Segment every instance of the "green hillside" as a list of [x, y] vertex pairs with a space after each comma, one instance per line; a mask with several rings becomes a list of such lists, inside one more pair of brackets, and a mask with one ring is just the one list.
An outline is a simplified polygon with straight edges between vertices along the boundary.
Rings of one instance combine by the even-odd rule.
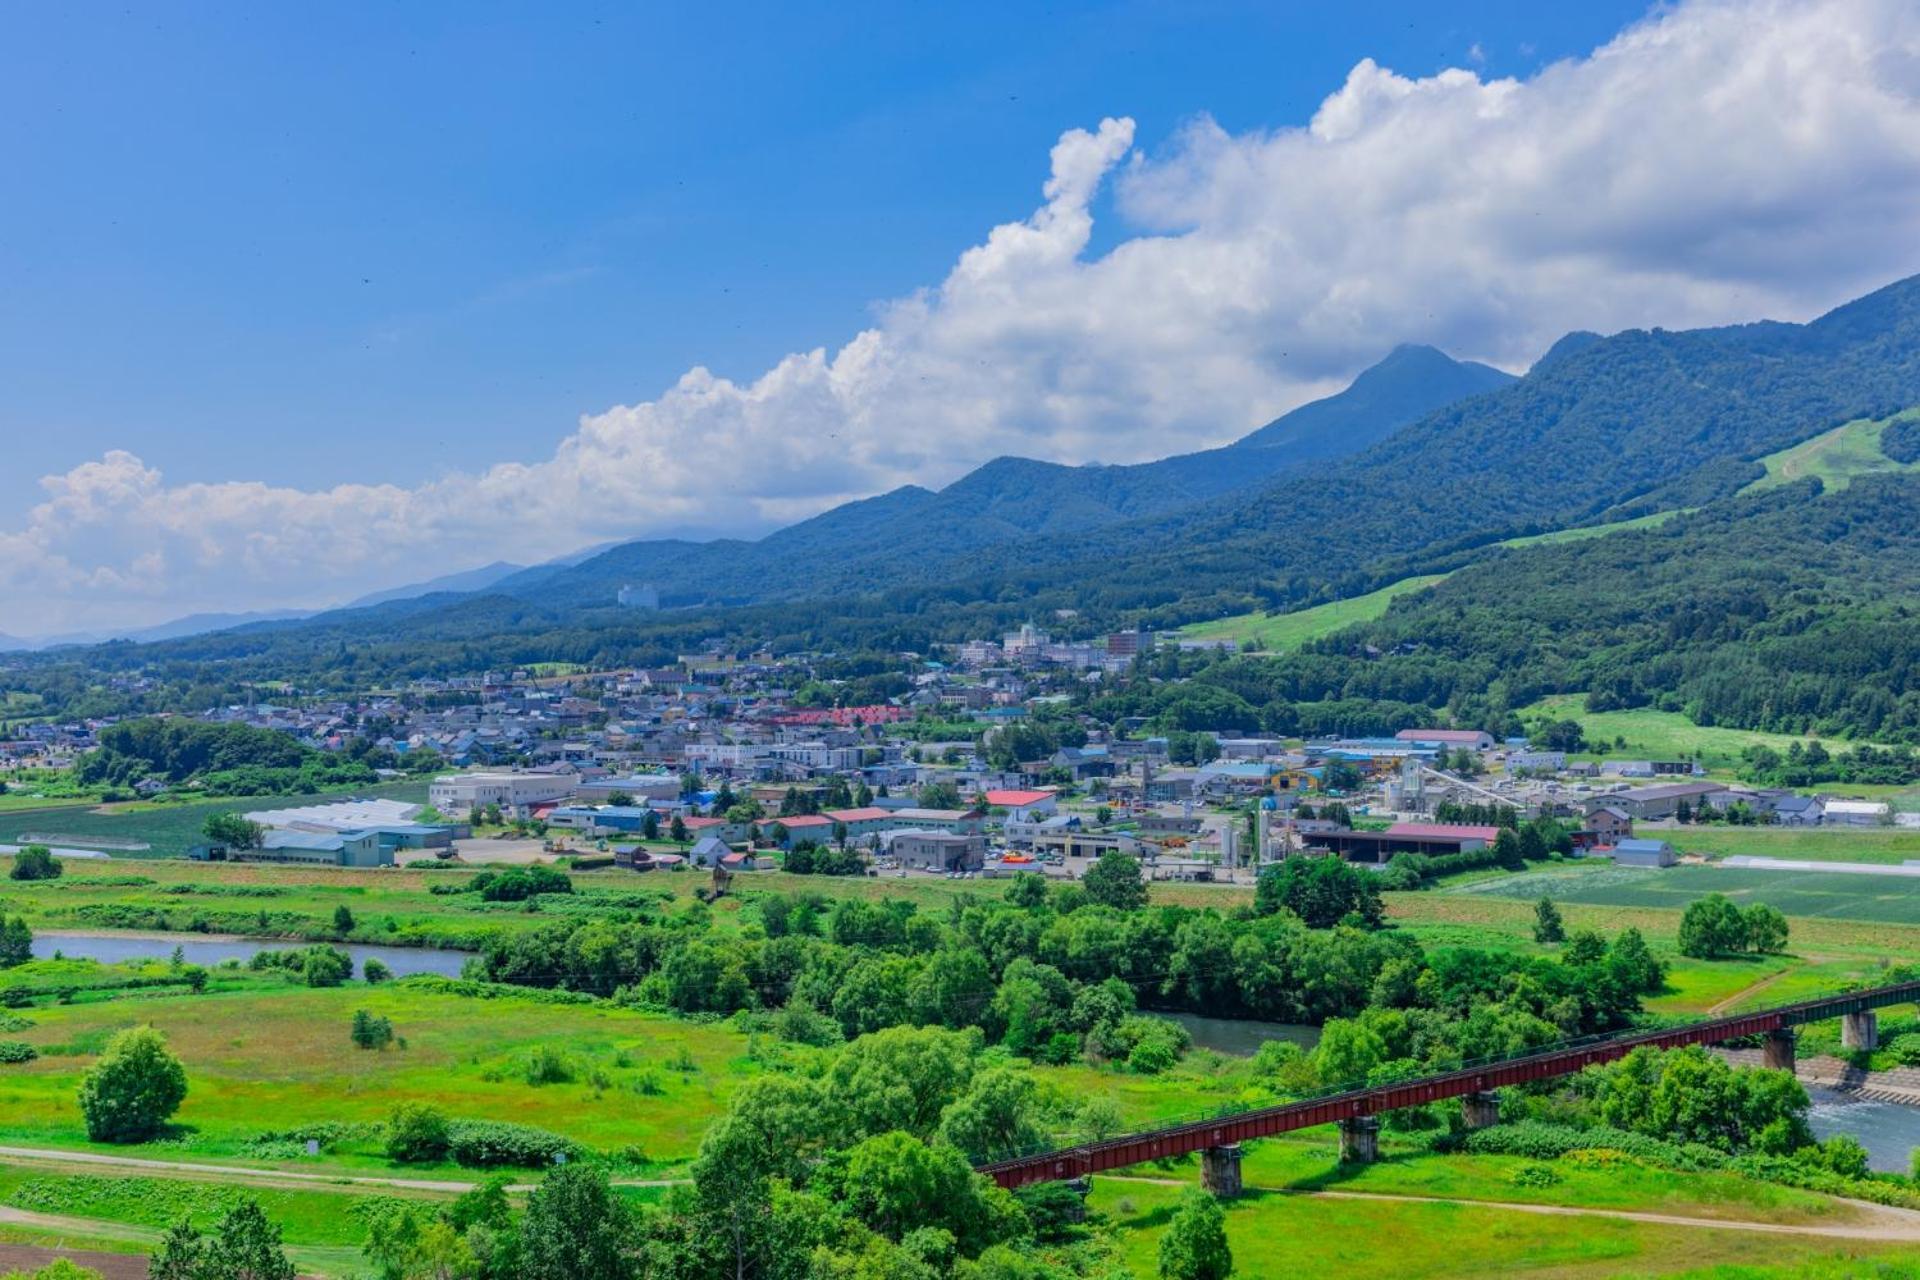
[[1883, 472], [1915, 470], [1920, 464], [1900, 462], [1886, 455], [1881, 443], [1889, 428], [1899, 423], [1920, 423], [1920, 409], [1910, 409], [1883, 419], [1858, 419], [1760, 459], [1768, 474], [1749, 485], [1744, 492], [1762, 491], [1807, 478], [1818, 479], [1829, 492], [1844, 490], [1858, 476]]
[[1360, 596], [1282, 614], [1248, 613], [1191, 625], [1178, 632], [1184, 638], [1200, 640], [1231, 640], [1242, 648], [1279, 653], [1334, 633], [1350, 625], [1379, 618], [1396, 598], [1424, 589], [1445, 578], [1444, 574], [1414, 576]]
[[[1178, 633], [1182, 638], [1198, 640], [1231, 640], [1241, 648], [1273, 652], [1287, 651], [1334, 633], [1348, 626], [1380, 618], [1392, 602], [1444, 580], [1448, 573], [1415, 575], [1364, 594], [1280, 614], [1250, 612], [1193, 624], [1181, 628]], [[1681, 512], [1665, 511], [1620, 521], [1505, 539], [1492, 545], [1501, 549], [1576, 542], [1627, 530], [1658, 527]]]

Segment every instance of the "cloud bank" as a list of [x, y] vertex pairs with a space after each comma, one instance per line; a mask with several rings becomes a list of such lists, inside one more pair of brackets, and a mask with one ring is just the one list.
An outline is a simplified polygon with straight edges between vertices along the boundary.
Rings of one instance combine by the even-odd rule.
[[[46, 499], [0, 535], [0, 601], [12, 632], [133, 623], [204, 609], [304, 606], [485, 561], [547, 557], [590, 543], [734, 517], [752, 531], [904, 483], [943, 484], [997, 454], [1119, 463], [1220, 443], [1343, 381], [1399, 341], [1433, 342], [1457, 355], [1522, 367], [1564, 331], [1804, 317], [1920, 267], [1920, 12], [1908, 0], [1704, 0], [1661, 11], [1592, 53], [1515, 81], [1455, 69], [1416, 79], [1363, 60], [1304, 126], [1232, 135], [1204, 116], [1147, 150], [1126, 117], [1066, 131], [1053, 149], [1040, 207], [961, 253], [945, 280], [879, 307], [875, 324], [837, 347], [792, 354], [749, 383], [694, 368], [654, 399], [583, 417], [548, 457], [413, 485], [349, 485], [314, 492], [247, 482], [174, 485], [144, 460], [119, 450], [42, 481]], [[1088, 255], [1096, 202], [1104, 190], [1129, 235], [1101, 257]]]

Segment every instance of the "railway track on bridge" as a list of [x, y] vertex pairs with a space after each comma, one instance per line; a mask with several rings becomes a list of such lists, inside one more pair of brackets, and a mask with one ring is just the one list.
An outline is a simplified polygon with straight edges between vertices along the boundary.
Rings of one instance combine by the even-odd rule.
[[1920, 980], [1851, 992], [1667, 1028], [1599, 1037], [1419, 1078], [1322, 1095], [1290, 1103], [1198, 1120], [1090, 1143], [984, 1161], [975, 1167], [1004, 1187], [1073, 1179], [1155, 1160], [1232, 1147], [1246, 1141], [1330, 1123], [1359, 1121], [1401, 1108], [1496, 1091], [1500, 1088], [1555, 1078], [1621, 1058], [1641, 1047], [1671, 1048], [1714, 1044], [1752, 1036], [1791, 1032], [1796, 1026], [1849, 1015], [1869, 1015], [1888, 1006], [1920, 1002]]

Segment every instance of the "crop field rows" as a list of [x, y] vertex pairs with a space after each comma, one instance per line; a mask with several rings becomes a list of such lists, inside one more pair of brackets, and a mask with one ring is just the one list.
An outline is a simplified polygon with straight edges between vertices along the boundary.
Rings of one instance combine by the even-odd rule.
[[1462, 886], [1448, 892], [1521, 899], [1549, 896], [1557, 901], [1602, 906], [1662, 908], [1680, 910], [1699, 897], [1716, 891], [1741, 904], [1768, 903], [1791, 917], [1828, 918], [1920, 926], [1920, 878], [1827, 872], [1800, 872], [1702, 866], [1682, 866], [1661, 870], [1611, 869], [1571, 872], [1542, 871]]

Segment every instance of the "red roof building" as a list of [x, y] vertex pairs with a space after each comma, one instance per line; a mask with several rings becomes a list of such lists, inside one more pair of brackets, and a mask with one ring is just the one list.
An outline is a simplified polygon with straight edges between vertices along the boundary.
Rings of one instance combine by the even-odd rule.
[[1009, 789], [1007, 790], [990, 790], [985, 793], [985, 802], [992, 806], [1014, 809], [1024, 808], [1055, 799], [1055, 793], [1050, 790], [1032, 789]]
[[1406, 823], [1392, 824], [1385, 834], [1420, 839], [1477, 839], [1491, 846], [1497, 839], [1500, 828], [1494, 826]]

